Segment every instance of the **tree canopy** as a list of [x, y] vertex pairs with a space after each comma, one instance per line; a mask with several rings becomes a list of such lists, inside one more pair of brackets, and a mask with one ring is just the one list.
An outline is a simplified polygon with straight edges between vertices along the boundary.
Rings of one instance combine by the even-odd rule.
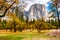
[[18, 4], [18, 0], [11, 0], [13, 1], [9, 0], [11, 1], [11, 3], [7, 0], [0, 0], [0, 13], [1, 11], [2, 15], [0, 15], [0, 17], [4, 17], [8, 10], [12, 7], [13, 7], [13, 6], [15, 3]]

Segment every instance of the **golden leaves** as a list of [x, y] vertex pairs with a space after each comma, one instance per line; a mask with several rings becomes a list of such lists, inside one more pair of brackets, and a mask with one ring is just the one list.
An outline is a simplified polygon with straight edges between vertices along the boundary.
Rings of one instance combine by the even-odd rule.
[[11, 5], [10, 4], [9, 5], [6, 1], [5, 3], [5, 7], [7, 8]]
[[17, 0], [15, 0], [18, 5], [19, 1]]
[[19, 0], [12, 0], [13, 3], [15, 1], [17, 5], [19, 2]]
[[5, 2], [2, 0], [0, 0], [0, 6]]

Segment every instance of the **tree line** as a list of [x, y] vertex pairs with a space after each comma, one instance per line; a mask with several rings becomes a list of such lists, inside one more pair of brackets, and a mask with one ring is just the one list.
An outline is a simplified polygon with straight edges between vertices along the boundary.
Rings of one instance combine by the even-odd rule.
[[8, 21], [4, 20], [2, 22], [0, 18], [0, 30], [8, 30], [9, 29], [11, 31], [16, 32], [18, 29], [21, 33], [24, 29], [25, 30], [29, 29], [30, 31], [37, 30], [39, 33], [41, 30], [45, 30], [49, 29], [47, 30], [52, 29], [57, 29], [57, 26], [53, 25], [52, 23], [46, 22], [43, 20], [35, 20], [37, 21], [33, 20], [35, 21], [29, 21], [31, 22], [27, 21], [29, 22], [23, 21], [22, 21], [17, 18], [18, 19], [13, 19], [12, 21]]

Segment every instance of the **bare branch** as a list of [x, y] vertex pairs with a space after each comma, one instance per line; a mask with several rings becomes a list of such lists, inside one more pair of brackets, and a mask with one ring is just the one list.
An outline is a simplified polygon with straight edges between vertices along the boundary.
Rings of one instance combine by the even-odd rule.
[[0, 8], [0, 11], [3, 7], [3, 4]]
[[12, 6], [15, 2], [15, 1], [5, 10], [3, 15], [0, 15], [0, 17], [4, 17], [7, 12], [9, 9], [9, 8], [13, 7]]

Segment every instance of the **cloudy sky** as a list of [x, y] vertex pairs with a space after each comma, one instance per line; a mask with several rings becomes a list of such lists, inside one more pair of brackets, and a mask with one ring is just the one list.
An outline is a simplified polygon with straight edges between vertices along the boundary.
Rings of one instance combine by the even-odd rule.
[[31, 5], [36, 4], [45, 4], [47, 7], [47, 2], [51, 1], [49, 0], [21, 0], [19, 1], [23, 1], [28, 4], [24, 10], [27, 11], [28, 11], [31, 6]]

